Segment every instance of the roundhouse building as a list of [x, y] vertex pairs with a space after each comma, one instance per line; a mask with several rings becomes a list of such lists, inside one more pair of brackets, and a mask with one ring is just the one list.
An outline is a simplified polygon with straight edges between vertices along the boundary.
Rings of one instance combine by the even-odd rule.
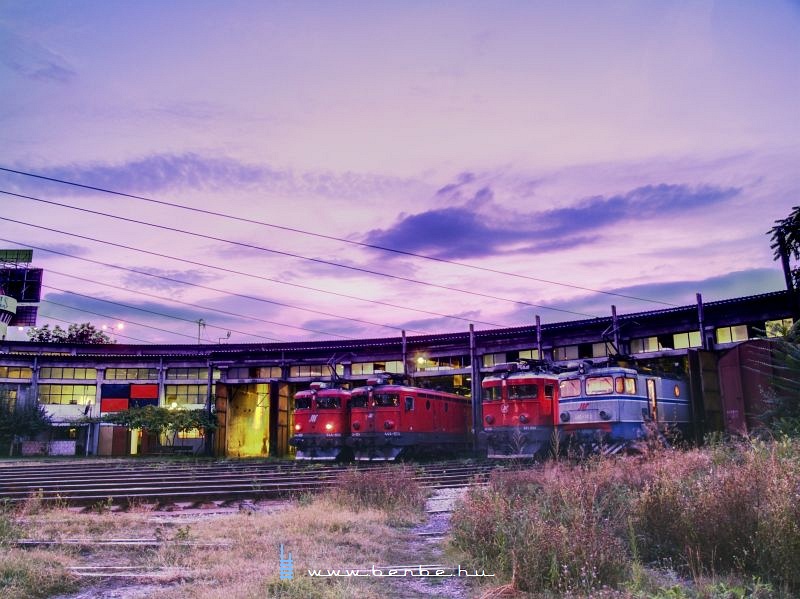
[[[138, 406], [154, 405], [175, 409], [204, 409], [216, 412], [219, 428], [206, 443], [197, 432], [184, 433], [177, 442], [188, 450], [232, 457], [283, 456], [292, 453], [288, 442], [293, 424], [290, 397], [314, 381], [330, 379], [333, 372], [351, 387], [361, 384], [377, 370], [409, 374], [415, 384], [445, 389], [480, 398], [480, 380], [495, 364], [526, 358], [565, 363], [585, 359], [601, 360], [618, 351], [659, 369], [687, 375], [693, 390], [696, 418], [704, 430], [746, 430], [748, 406], [758, 404], [759, 387], [770, 373], [763, 373], [755, 383], [747, 375], [748, 352], [794, 323], [798, 313], [796, 299], [785, 291], [704, 303], [698, 294], [697, 304], [618, 316], [612, 305], [609, 317], [518, 327], [431, 335], [339, 341], [257, 344], [187, 345], [79, 345], [0, 341], [0, 391], [15, 400], [43, 403], [56, 425], [49, 435], [24, 444], [25, 453], [126, 455], [158, 451], [160, 439], [97, 421], [101, 415]], [[480, 401], [473, 401], [474, 421], [480, 426]]]

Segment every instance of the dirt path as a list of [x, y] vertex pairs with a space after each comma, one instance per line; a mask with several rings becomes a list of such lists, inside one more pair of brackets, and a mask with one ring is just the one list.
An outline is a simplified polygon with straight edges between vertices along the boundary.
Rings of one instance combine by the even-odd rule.
[[[465, 489], [444, 489], [436, 491], [427, 503], [426, 508], [429, 513], [427, 521], [408, 532], [406, 541], [392, 553], [395, 568], [427, 566], [424, 571], [434, 575], [437, 566], [451, 576], [405, 576], [386, 580], [386, 597], [394, 599], [412, 599], [430, 597], [444, 599], [468, 599], [476, 594], [470, 588], [467, 577], [457, 575], [458, 564], [451, 563], [444, 551], [444, 544], [449, 528], [451, 511], [455, 502], [463, 493]], [[384, 571], [388, 572], [388, 566]]]

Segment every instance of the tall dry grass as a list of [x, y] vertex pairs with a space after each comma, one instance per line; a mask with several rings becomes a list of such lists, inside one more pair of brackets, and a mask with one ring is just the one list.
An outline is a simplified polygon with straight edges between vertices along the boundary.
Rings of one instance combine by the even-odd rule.
[[453, 517], [452, 545], [480, 567], [501, 575], [521, 591], [594, 594], [605, 588], [628, 589], [635, 587], [642, 567], [668, 567], [690, 581], [717, 574], [764, 581], [786, 597], [800, 590], [800, 483], [800, 443], [789, 441], [771, 443], [753, 442], [701, 450], [653, 452], [644, 458], [598, 458], [578, 465], [550, 464], [542, 470], [497, 474], [486, 488], [472, 490]]

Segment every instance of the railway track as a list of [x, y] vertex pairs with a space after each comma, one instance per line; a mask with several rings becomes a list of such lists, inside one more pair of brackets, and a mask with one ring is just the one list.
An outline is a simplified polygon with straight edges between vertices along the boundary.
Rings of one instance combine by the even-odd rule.
[[[155, 462], [138, 463], [119, 462], [115, 463], [60, 463], [0, 468], [0, 500], [16, 503], [28, 501], [33, 497], [40, 501], [68, 506], [118, 505], [154, 504], [161, 507], [177, 503], [187, 507], [238, 501], [270, 499], [295, 496], [304, 493], [316, 493], [337, 484], [338, 476], [352, 467], [358, 470], [388, 468], [384, 464], [326, 465], [286, 462], [225, 462], [203, 463]], [[457, 487], [484, 481], [496, 466], [489, 463], [467, 463], [455, 461], [413, 465], [416, 479], [425, 488]]]

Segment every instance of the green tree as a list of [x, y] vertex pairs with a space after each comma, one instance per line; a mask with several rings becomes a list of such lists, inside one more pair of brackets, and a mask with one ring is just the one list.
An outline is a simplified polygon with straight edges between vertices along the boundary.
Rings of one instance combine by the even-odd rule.
[[5, 451], [16, 437], [24, 437], [33, 436], [48, 429], [51, 425], [51, 420], [44, 407], [36, 402], [19, 403], [6, 392], [0, 391], [0, 445]]
[[83, 323], [79, 324], [71, 324], [66, 330], [57, 325], [52, 330], [47, 324], [41, 327], [31, 327], [27, 333], [30, 341], [35, 342], [65, 343], [106, 344], [117, 343], [110, 336], [90, 323]]
[[759, 362], [758, 367], [770, 366], [774, 374], [770, 388], [765, 391], [765, 397], [769, 408], [760, 418], [768, 428], [775, 432], [796, 437], [800, 436], [800, 322], [797, 322], [784, 336], [772, 339], [771, 358], [770, 363]]
[[146, 406], [108, 414], [103, 417], [102, 421], [133, 429], [142, 429], [165, 438], [167, 445], [174, 445], [178, 433], [199, 429], [205, 432], [216, 428], [216, 421], [214, 416], [209, 414], [204, 410], [175, 410], [162, 407]]
[[[796, 265], [800, 259], [800, 206], [795, 206], [786, 218], [775, 221], [775, 224], [769, 232], [771, 244], [774, 254], [774, 259], [781, 261], [788, 290], [793, 290], [800, 287], [800, 268]], [[794, 259], [795, 265], [790, 264]]]

